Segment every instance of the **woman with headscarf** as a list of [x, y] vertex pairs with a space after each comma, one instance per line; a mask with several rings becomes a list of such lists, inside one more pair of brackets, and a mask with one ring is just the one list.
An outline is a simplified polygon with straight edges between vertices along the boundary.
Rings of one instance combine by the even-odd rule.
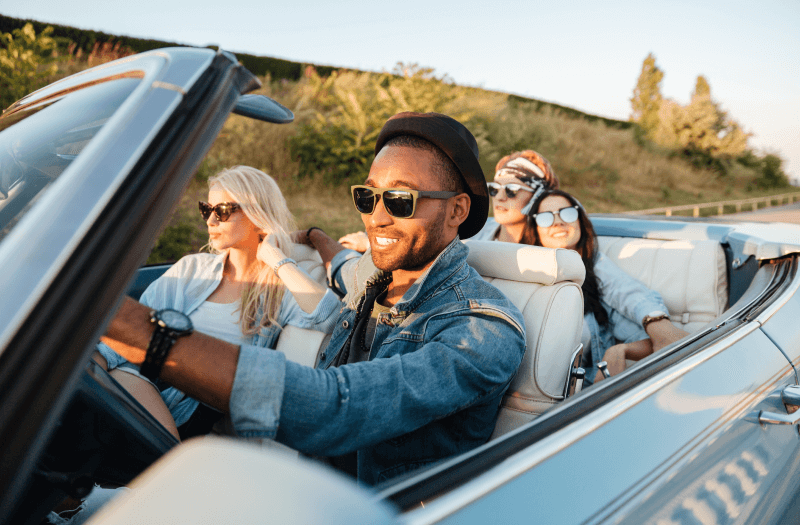
[[476, 240], [492, 240], [528, 244], [533, 244], [532, 222], [529, 217], [532, 204], [543, 191], [559, 188], [559, 182], [549, 162], [540, 154], [532, 150], [523, 150], [503, 157], [497, 164], [494, 181], [488, 183], [489, 194], [492, 198], [493, 218], [489, 218], [480, 232], [472, 238]]

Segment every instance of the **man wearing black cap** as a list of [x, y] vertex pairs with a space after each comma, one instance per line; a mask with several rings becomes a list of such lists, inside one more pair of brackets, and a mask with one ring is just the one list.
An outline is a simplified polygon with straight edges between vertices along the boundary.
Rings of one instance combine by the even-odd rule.
[[[401, 113], [388, 120], [376, 142], [376, 155], [365, 184], [352, 187], [353, 202], [361, 214], [373, 249], [354, 263], [348, 278], [342, 277], [342, 266], [354, 252], [346, 251], [317, 228], [303, 235], [330, 264], [336, 287], [346, 293], [336, 326], [315, 370], [286, 361], [282, 354], [244, 345], [237, 347], [197, 333], [178, 338], [159, 377], [202, 402], [228, 413], [238, 436], [271, 438], [311, 455], [334, 456], [357, 451], [358, 478], [371, 485], [468, 450], [486, 442], [492, 434], [500, 400], [524, 355], [524, 325], [518, 309], [466, 264], [467, 247], [458, 239], [473, 236], [485, 223], [488, 210], [488, 194], [473, 136], [462, 124], [442, 114]], [[133, 363], [143, 363], [151, 332], [145, 307], [128, 300], [103, 340]]]

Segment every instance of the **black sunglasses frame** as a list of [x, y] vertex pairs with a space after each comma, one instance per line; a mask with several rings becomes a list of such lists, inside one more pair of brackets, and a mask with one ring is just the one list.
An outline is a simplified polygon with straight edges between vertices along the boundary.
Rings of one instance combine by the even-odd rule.
[[213, 212], [219, 222], [226, 222], [235, 211], [241, 209], [241, 206], [237, 203], [226, 202], [217, 204], [213, 206], [208, 203], [202, 201], [198, 201], [199, 209], [203, 220], [207, 221], [211, 214]]
[[[389, 215], [395, 218], [409, 219], [413, 217], [415, 213], [417, 200], [421, 198], [446, 199], [460, 194], [460, 192], [434, 191], [423, 191], [399, 188], [379, 188], [361, 185], [353, 185], [351, 188], [351, 195], [356, 210], [365, 215], [370, 215], [374, 212], [379, 196], [384, 203], [384, 207]], [[397, 200], [405, 200], [410, 196], [411, 200], [411, 211], [409, 215], [395, 214], [392, 209], [392, 201]], [[369, 211], [362, 210], [359, 206], [359, 199], [369, 203], [368, 199], [372, 201]], [[367, 196], [357, 197], [357, 190], [367, 190], [372, 193], [371, 197]], [[396, 193], [396, 197], [388, 199], [383, 195], [387, 193]]]
[[[530, 215], [535, 221], [537, 225], [543, 228], [549, 228], [555, 224], [555, 216], [557, 215], [562, 222], [569, 224], [578, 221], [580, 218], [580, 211], [578, 205], [572, 205], [553, 211], [541, 212]], [[562, 217], [561, 212], [569, 209], [575, 209], [577, 214], [575, 219], [572, 221], [567, 221]], [[545, 216], [548, 214], [552, 216], [552, 222], [548, 225], [543, 225], [539, 223], [539, 216]]]
[[[518, 195], [519, 191], [527, 191], [532, 193], [536, 191], [523, 184], [514, 183], [502, 184], [494, 182], [487, 183], [489, 197], [495, 198], [499, 193], [501, 189], [509, 199], [513, 199]], [[515, 186], [518, 188], [508, 188], [511, 186]]]

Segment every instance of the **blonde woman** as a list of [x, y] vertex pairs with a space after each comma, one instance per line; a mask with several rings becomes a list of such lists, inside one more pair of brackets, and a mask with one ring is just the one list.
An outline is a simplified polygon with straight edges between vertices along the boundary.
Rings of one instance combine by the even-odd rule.
[[[290, 232], [295, 229], [294, 222], [278, 186], [270, 176], [252, 167], [237, 166], [221, 172], [209, 180], [208, 202], [199, 202], [200, 212], [208, 227], [210, 252], [185, 256], [149, 286], [140, 298], [142, 303], [156, 310], [171, 308], [190, 316], [195, 330], [232, 343], [274, 348], [283, 326], [290, 325], [331, 333], [340, 305], [338, 296], [309, 277], [286, 253], [291, 253]], [[160, 393], [183, 439], [208, 432], [219, 414], [171, 386]], [[105, 345], [99, 345], [109, 369], [132, 366]]]

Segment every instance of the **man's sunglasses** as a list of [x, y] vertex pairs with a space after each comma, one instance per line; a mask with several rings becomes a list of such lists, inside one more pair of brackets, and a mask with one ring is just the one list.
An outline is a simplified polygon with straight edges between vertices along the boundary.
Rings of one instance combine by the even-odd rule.
[[544, 228], [552, 226], [555, 220], [555, 215], [558, 215], [563, 223], [571, 223], [577, 221], [579, 216], [578, 206], [573, 206], [560, 209], [554, 212], [549, 212], [551, 211], [537, 213], [532, 215], [535, 219], [537, 225]]
[[520, 191], [534, 192], [534, 190], [524, 185], [514, 183], [506, 184], [501, 184], [494, 182], [487, 183], [489, 196], [493, 197], [497, 196], [500, 190], [504, 190], [505, 194], [508, 198], [515, 198]]
[[444, 199], [459, 195], [459, 192], [436, 191], [422, 191], [406, 189], [386, 188], [377, 188], [360, 185], [353, 185], [351, 189], [353, 201], [356, 208], [361, 214], [373, 214], [378, 198], [383, 200], [384, 206], [389, 215], [396, 218], [412, 218], [415, 212], [417, 200], [421, 198]]
[[199, 201], [199, 209], [203, 220], [207, 221], [209, 218], [212, 212], [214, 212], [218, 221], [225, 223], [236, 210], [240, 209], [240, 204], [225, 202], [213, 206], [205, 202]]

